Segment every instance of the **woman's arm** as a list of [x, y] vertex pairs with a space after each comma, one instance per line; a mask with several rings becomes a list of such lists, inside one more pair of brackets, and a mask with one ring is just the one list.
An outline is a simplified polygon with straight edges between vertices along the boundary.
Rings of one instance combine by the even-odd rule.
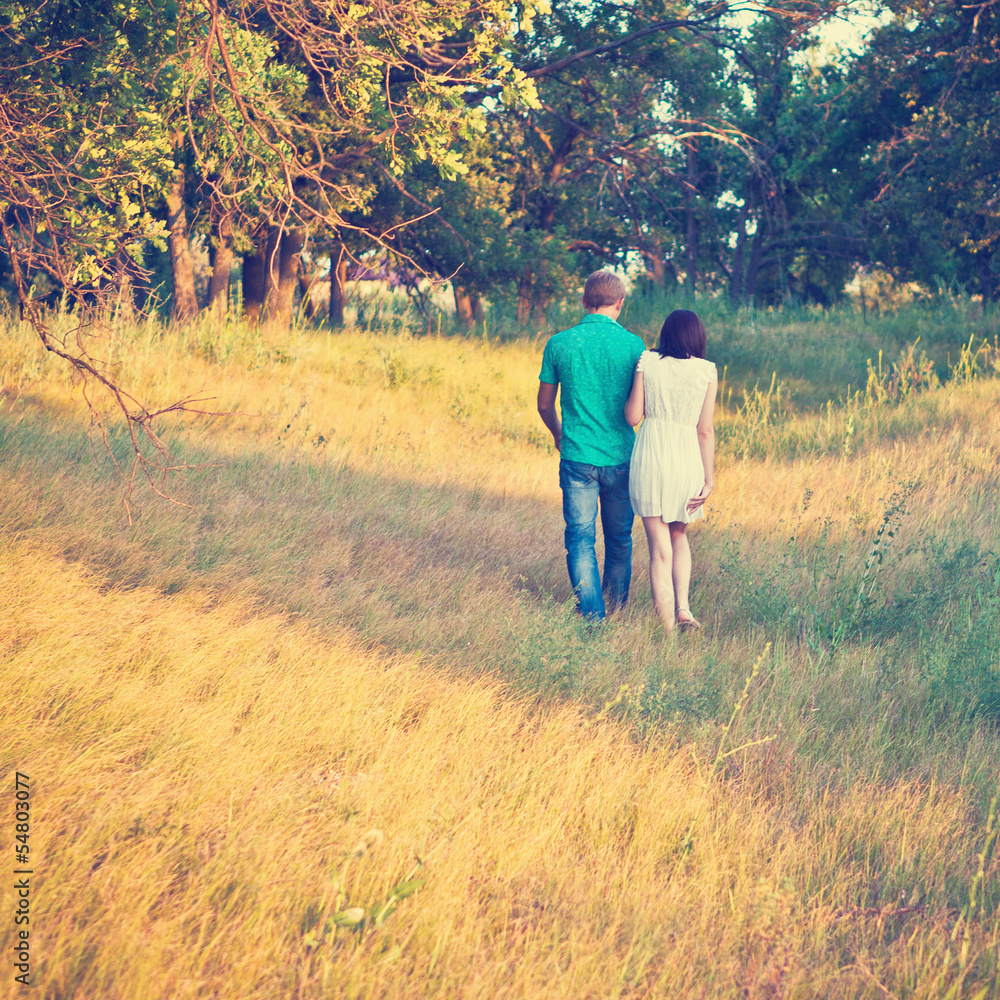
[[631, 427], [636, 427], [644, 417], [644, 384], [642, 372], [636, 371], [632, 388], [624, 408], [625, 419]]
[[687, 508], [690, 513], [702, 507], [714, 487], [714, 461], [715, 447], [714, 412], [718, 382], [711, 382], [708, 387], [697, 427], [698, 440], [704, 469], [705, 483], [701, 491], [687, 503]]

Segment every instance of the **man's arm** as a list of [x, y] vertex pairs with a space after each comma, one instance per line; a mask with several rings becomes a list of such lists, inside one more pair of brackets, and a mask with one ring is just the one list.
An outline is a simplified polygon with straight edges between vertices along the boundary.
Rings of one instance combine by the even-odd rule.
[[537, 406], [539, 414], [543, 422], [553, 436], [555, 446], [558, 451], [561, 447], [562, 427], [556, 405], [558, 385], [539, 381], [539, 387], [537, 399]]

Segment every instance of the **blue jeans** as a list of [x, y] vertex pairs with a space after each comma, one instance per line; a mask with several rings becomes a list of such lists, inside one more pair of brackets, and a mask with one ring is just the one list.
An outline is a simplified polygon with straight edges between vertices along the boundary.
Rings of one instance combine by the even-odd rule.
[[[579, 612], [587, 618], [604, 619], [607, 608], [613, 610], [627, 603], [631, 577], [632, 529], [634, 516], [629, 497], [629, 463], [606, 468], [561, 459], [559, 466], [560, 487], [562, 491], [568, 573], [577, 599]], [[595, 546], [598, 500], [605, 543], [605, 554], [603, 588], [599, 575]]]

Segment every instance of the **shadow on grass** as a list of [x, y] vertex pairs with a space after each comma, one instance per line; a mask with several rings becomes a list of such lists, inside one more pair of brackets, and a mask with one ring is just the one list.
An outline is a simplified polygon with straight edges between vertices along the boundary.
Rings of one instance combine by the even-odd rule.
[[[174, 480], [174, 495], [191, 507], [169, 505], [146, 489], [137, 492], [130, 526], [120, 502], [124, 486], [99, 440], [93, 441], [76, 425], [25, 406], [23, 420], [0, 414], [0, 530], [7, 539], [23, 538], [84, 566], [108, 588], [151, 587], [171, 596], [189, 590], [237, 594], [259, 607], [291, 613], [321, 628], [337, 626], [392, 650], [428, 655], [463, 670], [490, 671], [531, 689], [557, 687], [575, 695], [599, 677], [571, 679], [564, 662], [581, 660], [577, 651], [602, 646], [575, 616], [563, 560], [561, 511], [549, 501], [495, 496], [486, 491], [358, 471], [336, 463], [272, 451], [228, 455], [178, 439], [173, 450], [179, 460], [196, 466]], [[112, 449], [126, 457], [127, 442], [112, 435]]]
[[[782, 537], [748, 540], [738, 529], [713, 526], [695, 532], [694, 605], [708, 626], [704, 633], [667, 645], [649, 607], [644, 538], [636, 521], [633, 601], [607, 628], [592, 630], [575, 615], [563, 560], [561, 510], [552, 500], [502, 496], [457, 484], [437, 485], [277, 451], [229, 455], [178, 439], [174, 452], [192, 468], [177, 483], [177, 495], [192, 506], [171, 506], [148, 492], [136, 503], [131, 527], [121, 507], [122, 484], [108, 456], [71, 422], [59, 421], [31, 408], [20, 421], [0, 415], [0, 531], [81, 563], [108, 588], [152, 587], [169, 596], [187, 591], [240, 596], [259, 608], [290, 613], [320, 629], [338, 628], [385, 648], [423, 657], [467, 674], [493, 673], [521, 691], [600, 704], [629, 682], [636, 713], [693, 724], [720, 719], [766, 635], [781, 644], [786, 659], [817, 666], [811, 692], [790, 675], [785, 697], [803, 701], [833, 682], [817, 672], [839, 652], [874, 650], [880, 669], [864, 681], [868, 712], [909, 685], [907, 714], [960, 714], [967, 724], [978, 711], [1000, 712], [1000, 682], [993, 677], [991, 651], [1000, 639], [1000, 613], [990, 554], [968, 546], [948, 552], [930, 547], [923, 562], [859, 609], [854, 603], [856, 583], [822, 538], [798, 545]], [[919, 649], [933, 647], [932, 666], [913, 670]], [[838, 712], [863, 693], [837, 694]], [[127, 442], [113, 437], [112, 446], [126, 454]]]

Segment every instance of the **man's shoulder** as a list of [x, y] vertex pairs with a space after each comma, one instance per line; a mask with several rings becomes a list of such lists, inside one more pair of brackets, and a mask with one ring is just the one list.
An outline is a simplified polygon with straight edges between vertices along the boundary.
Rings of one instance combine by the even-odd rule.
[[557, 332], [550, 337], [548, 341], [549, 345], [553, 343], [558, 344], [575, 338], [586, 333], [588, 325], [582, 321], [572, 326], [564, 329]]
[[562, 330], [550, 336], [545, 345], [544, 352], [545, 357], [552, 359], [571, 356], [582, 348], [586, 342], [586, 330], [582, 328], [582, 324]]
[[620, 353], [627, 353], [634, 363], [646, 349], [646, 345], [640, 336], [617, 324], [611, 340], [616, 351]]
[[553, 334], [546, 343], [546, 347], [558, 348], [562, 346], [570, 346], [589, 339], [611, 340], [615, 342], [627, 343], [630, 347], [645, 350], [645, 345], [641, 338], [613, 320], [606, 322], [596, 323], [585, 319], [575, 325]]

